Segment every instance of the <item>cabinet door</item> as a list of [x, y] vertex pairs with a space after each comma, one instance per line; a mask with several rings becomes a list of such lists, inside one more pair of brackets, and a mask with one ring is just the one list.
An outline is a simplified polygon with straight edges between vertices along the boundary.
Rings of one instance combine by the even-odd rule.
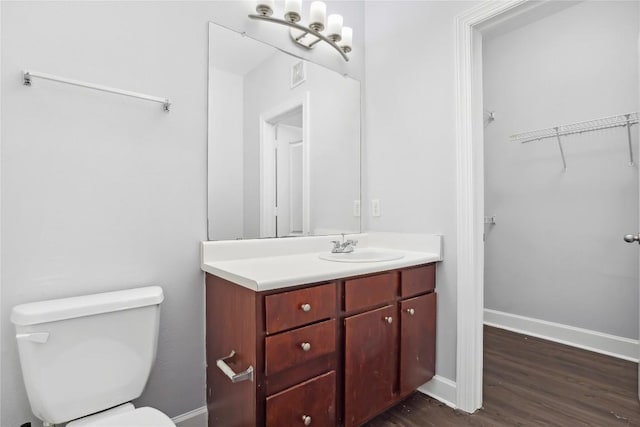
[[357, 426], [378, 413], [389, 405], [393, 397], [396, 357], [397, 347], [396, 342], [397, 332], [396, 305], [390, 305], [382, 308], [345, 318], [345, 325], [345, 427]]
[[400, 347], [400, 391], [401, 395], [407, 394], [419, 387], [433, 377], [435, 373], [435, 350], [436, 328], [436, 294], [432, 293], [400, 302], [400, 322], [401, 326]]

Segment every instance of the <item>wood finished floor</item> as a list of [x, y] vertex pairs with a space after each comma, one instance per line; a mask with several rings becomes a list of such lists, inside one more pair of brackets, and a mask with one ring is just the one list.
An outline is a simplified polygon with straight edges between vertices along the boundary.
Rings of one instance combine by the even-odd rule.
[[395, 407], [367, 423], [365, 427], [480, 426], [640, 426], [640, 405], [637, 394], [638, 380], [637, 364], [555, 343], [495, 328], [485, 327], [484, 338], [484, 407], [472, 415], [456, 411], [420, 393], [416, 393]]

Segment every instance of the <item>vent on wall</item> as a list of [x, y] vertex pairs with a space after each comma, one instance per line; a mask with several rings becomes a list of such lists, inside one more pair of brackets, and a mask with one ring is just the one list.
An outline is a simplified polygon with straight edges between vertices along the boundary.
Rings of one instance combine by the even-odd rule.
[[303, 83], [306, 79], [306, 70], [304, 61], [301, 61], [292, 66], [291, 71], [291, 83], [290, 87], [293, 89]]

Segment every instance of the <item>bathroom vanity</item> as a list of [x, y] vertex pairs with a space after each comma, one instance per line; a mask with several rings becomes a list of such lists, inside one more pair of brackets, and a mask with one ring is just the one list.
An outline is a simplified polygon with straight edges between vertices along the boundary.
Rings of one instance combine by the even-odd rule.
[[[203, 254], [203, 268], [206, 272], [206, 306], [207, 398], [209, 413], [209, 426], [358, 426], [395, 404], [433, 377], [435, 370], [436, 309], [435, 262], [441, 259], [439, 253], [407, 251], [402, 259], [389, 262], [343, 263], [320, 260], [317, 253], [292, 254], [263, 257], [252, 257], [254, 249], [248, 249], [244, 259], [234, 259], [233, 247], [215, 261], [207, 261]], [[328, 277], [324, 280], [308, 280], [314, 278]]]
[[[201, 269], [206, 272], [206, 318], [207, 398], [210, 427], [358, 426], [398, 402], [434, 375], [436, 322], [435, 263], [442, 260], [442, 236], [394, 233], [359, 233], [346, 236], [310, 236], [340, 230], [360, 230], [361, 166], [361, 86], [358, 80], [284, 51], [212, 22], [209, 26], [208, 121], [208, 241], [202, 243]], [[348, 249], [345, 238], [359, 240], [354, 252], [333, 254], [330, 249]], [[293, 85], [291, 70], [304, 70], [304, 80]], [[241, 99], [252, 99], [251, 103], [237, 104]], [[329, 242], [342, 239], [340, 246]], [[341, 173], [318, 173], [333, 170]]]

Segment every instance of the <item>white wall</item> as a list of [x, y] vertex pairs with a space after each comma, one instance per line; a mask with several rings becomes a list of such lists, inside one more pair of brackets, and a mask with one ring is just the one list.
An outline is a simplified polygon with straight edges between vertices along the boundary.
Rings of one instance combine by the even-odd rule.
[[[205, 182], [206, 160], [205, 91], [206, 23], [194, 28], [194, 14], [180, 13], [172, 3], [156, 6], [91, 3], [6, 3], [2, 3], [2, 199], [2, 314], [2, 426], [17, 425], [33, 419], [24, 390], [11, 323], [7, 321], [11, 306], [25, 302], [154, 284], [161, 285], [165, 292], [157, 361], [141, 404], [153, 404], [172, 416], [195, 409], [204, 403], [202, 276], [198, 269], [198, 241], [205, 238], [206, 213]], [[175, 105], [171, 114], [164, 113], [159, 105], [34, 79], [31, 89], [21, 85], [21, 70], [26, 68], [170, 98]], [[200, 78], [184, 79], [182, 75], [192, 75], [200, 64]]]
[[211, 136], [208, 149], [208, 214], [209, 240], [224, 240], [235, 239], [243, 235], [243, 168], [243, 92], [243, 77], [223, 70], [214, 68], [210, 84], [214, 91], [211, 99], [210, 128]]
[[[353, 202], [360, 199], [361, 163], [361, 146], [356, 142], [361, 140], [361, 84], [357, 81], [329, 71], [321, 67], [308, 67], [308, 78], [310, 82], [325, 82], [311, 87], [311, 178], [311, 229], [314, 234], [361, 232], [361, 218], [353, 215]], [[318, 112], [330, 112], [327, 114], [314, 114]]]
[[[637, 2], [614, 1], [610, 2], [584, 2], [524, 27], [484, 42], [484, 90], [485, 110], [495, 110], [497, 119], [485, 128], [486, 215], [497, 214], [497, 225], [488, 227], [485, 249], [485, 307], [492, 309], [635, 339], [638, 335], [638, 250], [622, 240], [623, 235], [636, 232], [638, 225], [638, 168], [629, 166], [626, 130], [622, 128], [567, 137], [563, 142], [568, 169], [564, 174], [556, 140], [547, 140], [522, 144], [508, 141], [511, 134], [639, 110], [637, 44], [639, 27]], [[634, 150], [637, 161], [640, 156], [634, 130]]]
[[353, 201], [360, 198], [360, 82], [312, 63], [306, 63], [306, 81], [294, 88], [290, 88], [290, 69], [300, 60], [296, 58], [278, 53], [262, 63], [245, 76], [244, 87], [244, 141], [245, 145], [244, 168], [245, 189], [244, 194], [245, 217], [244, 222], [244, 237], [254, 238], [260, 235], [260, 146], [260, 132], [259, 123], [261, 115], [295, 101], [300, 101], [309, 93], [309, 109], [310, 113], [309, 140], [305, 142], [310, 152], [310, 228], [311, 234], [326, 234], [330, 232], [360, 232], [360, 218], [353, 216]]
[[[282, 28], [245, 18], [255, 5], [253, 1], [179, 2], [5, 2], [1, 2], [1, 98], [2, 113], [1, 206], [1, 271], [2, 426], [15, 426], [34, 419], [29, 408], [22, 381], [12, 325], [7, 321], [11, 306], [25, 302], [153, 284], [161, 285], [165, 291], [157, 360], [145, 393], [138, 403], [152, 405], [174, 417], [205, 405], [203, 276], [199, 268], [199, 242], [206, 239], [207, 21], [212, 20], [287, 48], [293, 46]], [[165, 114], [157, 104], [36, 80], [31, 88], [21, 86], [21, 70], [25, 68], [171, 98], [173, 112]], [[334, 52], [320, 50], [310, 53], [295, 50], [297, 54], [309, 55], [338, 70], [362, 78], [364, 65], [362, 4], [358, 2], [330, 2], [329, 8], [341, 11], [354, 29], [354, 51], [348, 65]]]
[[[456, 260], [455, 130], [454, 109], [455, 84], [454, 77], [454, 17], [478, 2], [427, 1], [378, 1], [366, 3], [366, 104], [365, 133], [363, 218], [364, 230], [437, 233], [444, 235], [444, 260], [437, 269], [438, 314], [436, 374], [455, 380], [456, 352]], [[370, 199], [379, 199], [381, 203], [381, 218], [370, 218]]]

